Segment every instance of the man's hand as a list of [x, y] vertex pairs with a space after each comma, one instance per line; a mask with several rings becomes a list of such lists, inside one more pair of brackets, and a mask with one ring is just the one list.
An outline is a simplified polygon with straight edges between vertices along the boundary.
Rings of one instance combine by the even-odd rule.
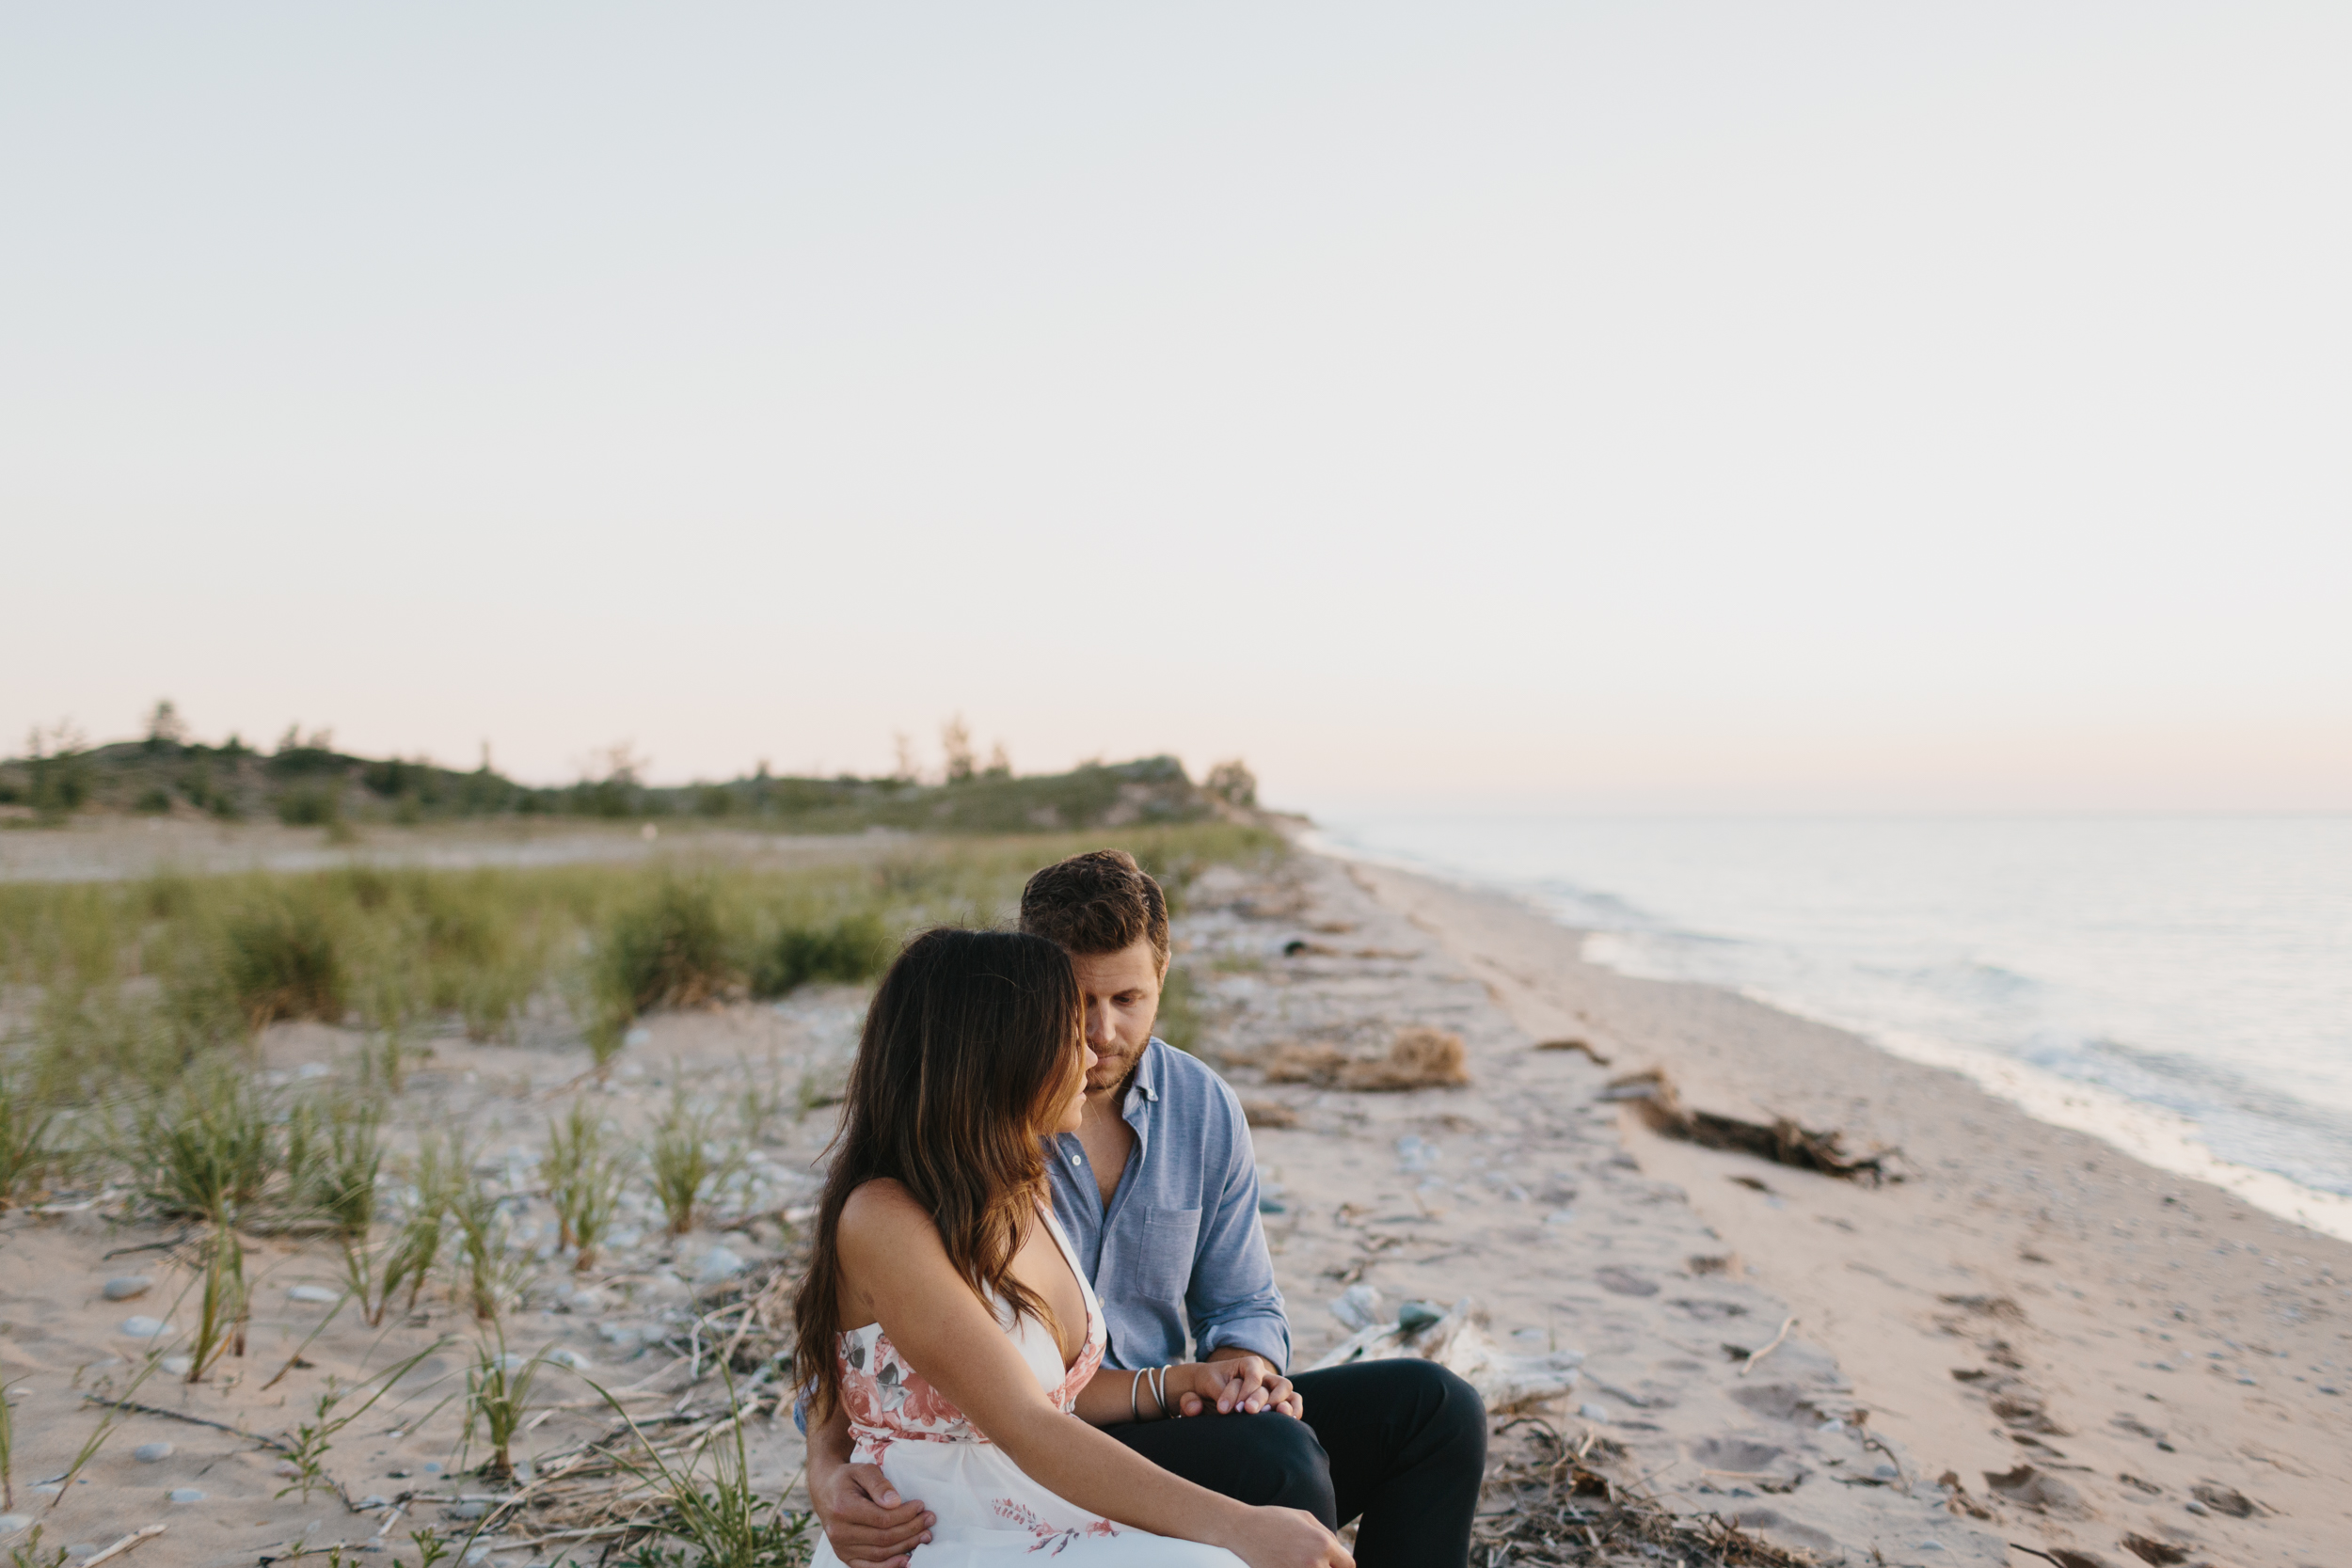
[[930, 1529], [937, 1521], [918, 1500], [902, 1500], [876, 1465], [843, 1465], [815, 1481], [811, 1501], [834, 1552], [848, 1568], [906, 1568], [912, 1549], [930, 1541]]
[[1303, 1401], [1288, 1379], [1264, 1359], [1252, 1353], [1230, 1349], [1213, 1353], [1209, 1361], [1200, 1366], [1192, 1387], [1180, 1396], [1173, 1396], [1179, 1413], [1189, 1418], [1200, 1415], [1212, 1407], [1219, 1414], [1273, 1412], [1303, 1418]]

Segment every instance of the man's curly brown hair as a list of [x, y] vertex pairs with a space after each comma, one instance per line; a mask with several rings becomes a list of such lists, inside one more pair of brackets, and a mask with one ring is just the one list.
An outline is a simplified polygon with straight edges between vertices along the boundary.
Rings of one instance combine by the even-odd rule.
[[1150, 942], [1160, 970], [1167, 970], [1170, 948], [1167, 902], [1161, 886], [1125, 850], [1101, 849], [1073, 856], [1039, 870], [1025, 884], [1020, 903], [1020, 929], [1047, 939], [1073, 955], [1094, 956], [1120, 952], [1140, 939]]

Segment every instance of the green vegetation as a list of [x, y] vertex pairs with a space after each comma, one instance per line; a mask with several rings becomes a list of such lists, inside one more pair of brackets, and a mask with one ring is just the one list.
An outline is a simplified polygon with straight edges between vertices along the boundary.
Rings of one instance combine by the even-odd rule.
[[467, 1416], [463, 1438], [469, 1445], [478, 1428], [484, 1432], [493, 1451], [484, 1470], [493, 1481], [505, 1481], [513, 1477], [511, 1445], [526, 1416], [530, 1388], [545, 1360], [544, 1356], [526, 1358], [507, 1353], [502, 1333], [494, 1341], [485, 1340], [477, 1345], [475, 1364], [467, 1376]]
[[674, 1092], [671, 1105], [655, 1128], [647, 1153], [652, 1184], [671, 1235], [682, 1235], [691, 1229], [695, 1217], [720, 1186], [741, 1166], [740, 1150], [717, 1146], [716, 1115], [689, 1105], [682, 1083]]
[[301, 874], [164, 875], [134, 882], [0, 883], [0, 1017], [20, 1021], [1, 1044], [0, 1148], [43, 1148], [52, 1108], [146, 1100], [187, 1083], [213, 1098], [186, 1104], [196, 1136], [226, 1137], [240, 1117], [217, 1074], [244, 1075], [254, 1032], [277, 1021], [308, 1019], [364, 1030], [371, 1056], [359, 1074], [372, 1093], [397, 1089], [409, 1041], [453, 1028], [478, 1038], [506, 1038], [528, 1012], [571, 1022], [610, 1060], [643, 1012], [734, 995], [777, 996], [804, 982], [870, 978], [907, 933], [935, 924], [997, 924], [1009, 918], [1022, 882], [1041, 863], [1108, 840], [1127, 846], [1163, 882], [1179, 909], [1191, 876], [1211, 863], [1279, 854], [1276, 834], [1233, 823], [1204, 822], [1118, 832], [901, 842], [873, 856], [784, 870], [681, 862], [464, 870], [353, 866]]
[[371, 1326], [380, 1326], [390, 1298], [404, 1282], [408, 1286], [407, 1307], [413, 1311], [423, 1285], [440, 1259], [448, 1218], [467, 1182], [467, 1163], [453, 1136], [443, 1140], [421, 1139], [406, 1215], [373, 1275], [374, 1296], [362, 1299]]
[[562, 1120], [549, 1118], [548, 1146], [540, 1166], [550, 1202], [558, 1213], [561, 1245], [577, 1249], [576, 1272], [590, 1270], [613, 1219], [629, 1167], [624, 1152], [612, 1146], [608, 1127], [582, 1097], [574, 1099]]
[[13, 1478], [14, 1444], [13, 1413], [8, 1395], [16, 1384], [0, 1382], [0, 1511], [13, 1512], [15, 1504]]
[[1001, 752], [980, 767], [959, 722], [943, 731], [946, 765], [931, 783], [916, 783], [911, 760], [893, 777], [783, 777], [759, 769], [730, 781], [660, 787], [643, 782], [644, 762], [626, 745], [610, 749], [590, 776], [563, 786], [527, 786], [483, 765], [469, 771], [422, 759], [370, 758], [338, 751], [328, 731], [291, 728], [269, 754], [248, 748], [233, 735], [218, 746], [196, 742], [176, 714], [151, 722], [143, 739], [94, 746], [68, 725], [35, 731], [23, 756], [0, 760], [0, 819], [51, 825], [87, 809], [229, 820], [273, 817], [289, 827], [344, 831], [350, 824], [399, 826], [487, 817], [690, 818], [800, 832], [854, 832], [876, 827], [931, 832], [1000, 833], [1193, 821], [1254, 803], [1254, 782], [1238, 763], [1219, 764], [1206, 786], [1197, 786], [1169, 756], [1083, 766], [1064, 774], [1016, 777]]
[[[313, 1490], [332, 1489], [334, 1482], [324, 1471], [323, 1463], [335, 1436], [373, 1407], [393, 1385], [449, 1342], [438, 1338], [422, 1349], [355, 1385], [346, 1386], [331, 1376], [315, 1401], [312, 1418], [297, 1426], [291, 1439], [289, 1458], [296, 1469], [294, 1481], [274, 1495], [280, 1498], [297, 1491], [306, 1503]], [[364, 1390], [365, 1398], [345, 1409], [346, 1401]]]
[[881, 918], [871, 911], [861, 911], [820, 926], [781, 926], [755, 958], [750, 975], [750, 994], [762, 998], [782, 996], [805, 984], [820, 981], [857, 983], [878, 975], [895, 956], [896, 944]]
[[[622, 1465], [660, 1497], [663, 1510], [652, 1521], [657, 1530], [693, 1550], [667, 1549], [649, 1542], [624, 1561], [630, 1568], [799, 1568], [808, 1561], [814, 1515], [787, 1511], [781, 1497], [761, 1497], [751, 1482], [742, 1411], [731, 1372], [726, 1372], [727, 1402], [739, 1413], [707, 1442], [676, 1465], [661, 1453], [617, 1399], [601, 1386], [590, 1382], [629, 1430], [644, 1458], [638, 1460], [616, 1454]], [[707, 1485], [697, 1472], [703, 1452], [713, 1455], [712, 1476]]]
[[496, 1323], [527, 1286], [532, 1269], [529, 1256], [509, 1246], [509, 1225], [498, 1196], [477, 1180], [467, 1180], [458, 1189], [447, 1212], [455, 1223], [461, 1291], [480, 1323]]
[[47, 1141], [56, 1115], [36, 1105], [9, 1075], [0, 1072], [0, 1211], [12, 1204], [19, 1187], [37, 1177], [48, 1162]]

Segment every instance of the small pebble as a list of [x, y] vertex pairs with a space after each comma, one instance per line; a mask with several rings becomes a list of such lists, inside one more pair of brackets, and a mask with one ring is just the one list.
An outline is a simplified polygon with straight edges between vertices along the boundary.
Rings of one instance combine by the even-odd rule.
[[2194, 1514], [2201, 1515], [2206, 1514], [2209, 1511], [2200, 1502], [2191, 1499], [2185, 1505], [2187, 1511]]
[[174, 1451], [173, 1445], [167, 1441], [157, 1441], [140, 1445], [133, 1450], [133, 1456], [137, 1462], [151, 1464], [160, 1462], [171, 1456]]
[[306, 1303], [330, 1304], [340, 1299], [341, 1292], [327, 1287], [305, 1284], [289, 1288], [288, 1296], [292, 1301]]
[[11, 1533], [28, 1528], [33, 1521], [30, 1516], [13, 1513], [0, 1514], [0, 1533]]
[[468, 1568], [477, 1568], [489, 1560], [492, 1548], [486, 1545], [476, 1545], [467, 1551], [463, 1560]]
[[167, 1495], [167, 1500], [174, 1503], [190, 1504], [205, 1501], [206, 1494], [199, 1489], [188, 1487], [171, 1489]]
[[427, 1462], [423, 1466], [424, 1472], [429, 1475], [437, 1475], [442, 1473], [443, 1467], [441, 1462]]
[[107, 1279], [103, 1288], [103, 1298], [109, 1301], [118, 1301], [135, 1298], [151, 1289], [151, 1279], [144, 1275], [125, 1275]]
[[1921, 1551], [1939, 1552], [1946, 1549], [1940, 1541], [1932, 1538], [1929, 1538], [1921, 1541], [1916, 1548]]
[[144, 1316], [135, 1316], [123, 1321], [119, 1331], [126, 1336], [138, 1338], [151, 1339], [169, 1332], [169, 1324], [160, 1320]]
[[1585, 1402], [1578, 1407], [1579, 1418], [1591, 1421], [1606, 1423], [1611, 1418], [1606, 1407], [1595, 1402]]
[[719, 1283], [739, 1274], [745, 1266], [744, 1259], [728, 1247], [714, 1244], [704, 1254], [695, 1270], [695, 1282], [706, 1285]]
[[1873, 1475], [1876, 1479], [1886, 1480], [1895, 1480], [1899, 1478], [1899, 1471], [1890, 1464], [1881, 1463], [1874, 1467]]
[[2325, 1395], [2336, 1396], [2340, 1394], [2340, 1388], [2333, 1385], [2323, 1384], [2317, 1386], [2317, 1391]]
[[183, 1377], [193, 1369], [193, 1359], [185, 1355], [174, 1355], [162, 1358], [159, 1369], [168, 1376]]
[[445, 1509], [445, 1517], [456, 1520], [471, 1520], [481, 1518], [486, 1514], [490, 1505], [483, 1500], [454, 1502]]

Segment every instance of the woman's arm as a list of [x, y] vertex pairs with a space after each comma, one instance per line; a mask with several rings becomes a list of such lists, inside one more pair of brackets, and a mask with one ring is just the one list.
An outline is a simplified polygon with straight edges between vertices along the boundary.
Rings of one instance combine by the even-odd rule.
[[901, 1355], [1037, 1482], [1082, 1509], [1158, 1534], [1227, 1547], [1256, 1568], [1346, 1568], [1352, 1560], [1313, 1516], [1294, 1510], [1251, 1508], [1180, 1479], [1057, 1408], [987, 1307], [955, 1271], [930, 1215], [896, 1181], [877, 1180], [857, 1189], [845, 1208], [838, 1233], [849, 1321], [878, 1320]]

